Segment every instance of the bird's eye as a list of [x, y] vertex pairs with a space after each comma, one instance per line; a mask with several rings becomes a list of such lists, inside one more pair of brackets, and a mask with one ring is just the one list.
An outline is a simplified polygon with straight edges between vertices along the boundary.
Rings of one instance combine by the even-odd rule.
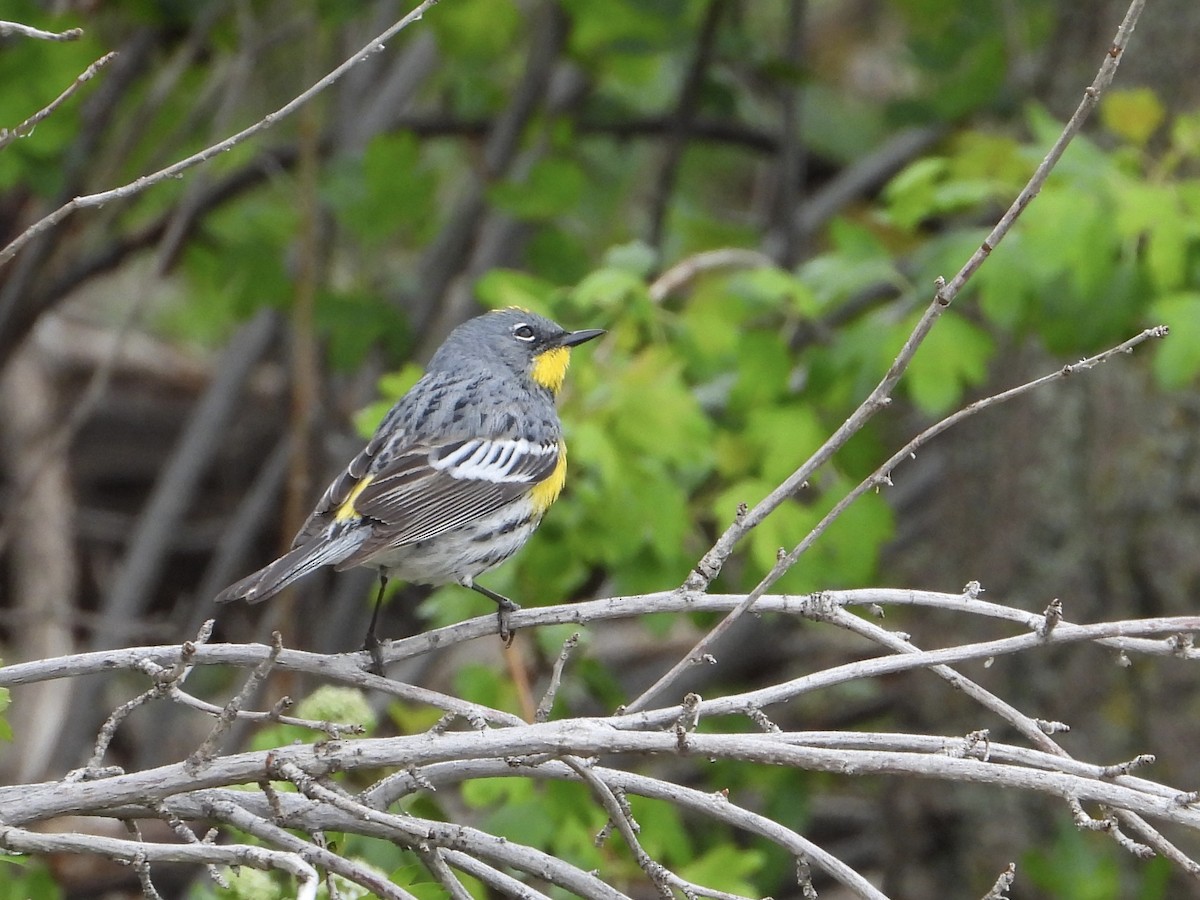
[[535, 334], [533, 329], [529, 324], [521, 323], [514, 326], [512, 333], [517, 339], [528, 342], [534, 340]]

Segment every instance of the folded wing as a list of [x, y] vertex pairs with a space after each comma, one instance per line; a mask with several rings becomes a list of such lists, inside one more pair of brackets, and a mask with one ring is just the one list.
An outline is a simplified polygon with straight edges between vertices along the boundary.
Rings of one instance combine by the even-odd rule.
[[370, 529], [370, 535], [354, 553], [336, 566], [341, 570], [359, 564], [382, 549], [424, 541], [491, 514], [528, 492], [531, 488], [550, 477], [559, 461], [560, 448], [557, 441], [534, 442], [524, 439], [466, 439], [433, 446], [415, 447], [399, 456], [372, 477], [361, 479], [346, 495], [345, 506], [336, 509], [335, 519], [356, 519]]

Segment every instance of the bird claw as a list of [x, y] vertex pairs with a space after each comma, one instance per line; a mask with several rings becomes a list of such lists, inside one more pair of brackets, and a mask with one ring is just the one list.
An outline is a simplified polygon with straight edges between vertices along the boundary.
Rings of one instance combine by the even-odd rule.
[[504, 597], [502, 602], [497, 601], [497, 615], [499, 635], [506, 648], [511, 647], [515, 636], [515, 630], [510, 627], [510, 614], [521, 609], [520, 605]]
[[363, 650], [369, 653], [371, 657], [371, 662], [364, 668], [368, 673], [380, 676], [385, 676], [384, 662], [382, 652], [383, 642], [380, 641], [372, 631], [367, 636], [364, 643]]

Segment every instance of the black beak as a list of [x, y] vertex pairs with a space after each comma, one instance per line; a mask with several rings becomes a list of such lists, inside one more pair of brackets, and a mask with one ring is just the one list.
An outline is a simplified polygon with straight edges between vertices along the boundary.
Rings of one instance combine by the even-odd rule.
[[564, 347], [573, 347], [591, 340], [600, 336], [606, 333], [604, 329], [586, 329], [565, 333], [559, 340], [558, 345]]

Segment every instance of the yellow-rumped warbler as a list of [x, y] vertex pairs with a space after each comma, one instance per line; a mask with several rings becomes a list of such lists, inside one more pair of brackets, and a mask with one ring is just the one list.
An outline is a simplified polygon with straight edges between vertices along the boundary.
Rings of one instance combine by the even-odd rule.
[[439, 585], [454, 582], [483, 594], [498, 604], [501, 637], [508, 638], [507, 615], [517, 604], [473, 582], [476, 577], [501, 563], [523, 546], [564, 486], [567, 452], [555, 403], [569, 363], [570, 348], [603, 334], [598, 328], [569, 332], [547, 318], [511, 307], [472, 318], [455, 329], [433, 356], [425, 374], [392, 408], [366, 446], [328, 488], [293, 541], [292, 551], [222, 591], [215, 600], [261, 602], [315, 569], [331, 564], [339, 571], [358, 565], [379, 569], [381, 584], [366, 643], [379, 662], [375, 625], [387, 579], [394, 577], [417, 583]]

